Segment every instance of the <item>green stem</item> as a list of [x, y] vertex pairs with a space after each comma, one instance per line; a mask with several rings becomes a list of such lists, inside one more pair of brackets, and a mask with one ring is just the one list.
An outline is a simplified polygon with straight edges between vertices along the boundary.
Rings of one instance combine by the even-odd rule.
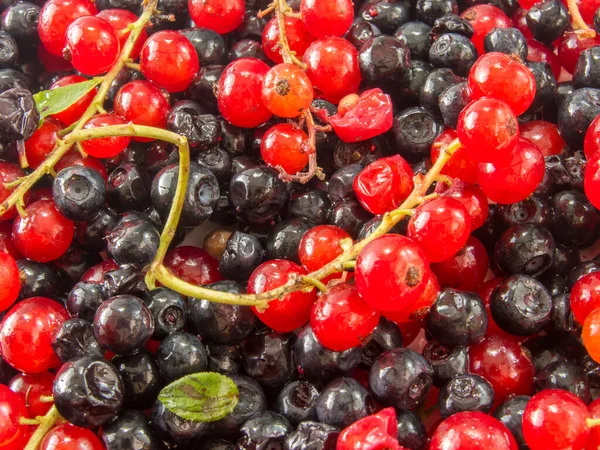
[[40, 423], [38, 427], [28, 442], [24, 450], [37, 450], [40, 444], [47, 433], [53, 428], [60, 416], [54, 404], [50, 409], [47, 414], [39, 419]]

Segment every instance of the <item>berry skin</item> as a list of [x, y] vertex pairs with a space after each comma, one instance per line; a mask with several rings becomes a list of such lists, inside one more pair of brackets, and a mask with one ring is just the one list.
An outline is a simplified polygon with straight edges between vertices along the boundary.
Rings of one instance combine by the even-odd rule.
[[317, 96], [336, 104], [344, 97], [357, 91], [362, 78], [358, 62], [358, 53], [355, 47], [347, 40], [335, 36], [315, 41], [308, 47], [304, 54], [303, 61], [307, 66], [306, 72], [313, 85]]
[[120, 43], [115, 30], [109, 22], [101, 18], [88, 16], [79, 18], [69, 25], [66, 32], [66, 41], [65, 54], [70, 60], [74, 68], [85, 75], [92, 76], [99, 75], [108, 71], [116, 61], [120, 52]]
[[40, 450], [102, 450], [105, 448], [100, 440], [92, 431], [69, 424], [64, 424], [51, 429], [46, 435], [40, 445]]
[[[10, 309], [0, 325], [0, 349], [5, 360], [12, 366], [21, 372], [30, 373], [39, 373], [60, 365], [60, 361], [52, 349], [51, 341], [54, 334], [69, 317], [65, 308], [55, 301], [42, 297], [32, 297], [17, 304]], [[27, 351], [22, 351], [26, 347]]]
[[245, 10], [245, 4], [244, 0], [188, 0], [188, 7], [190, 16], [197, 27], [209, 28], [220, 34], [225, 34], [234, 30], [240, 26], [244, 18]]
[[[59, 120], [64, 126], [68, 126], [78, 121], [93, 100], [99, 88], [95, 87], [70, 106], [64, 110], [51, 116]], [[60, 87], [82, 82], [87, 81], [87, 79], [78, 75], [68, 75], [61, 78], [51, 85], [50, 90]]]
[[483, 55], [485, 53], [484, 40], [487, 34], [495, 28], [511, 28], [513, 25], [509, 17], [500, 9], [489, 4], [479, 4], [466, 9], [461, 15], [462, 18], [468, 20], [474, 29], [474, 33], [471, 39], [475, 46], [479, 54]]
[[395, 410], [392, 408], [386, 408], [375, 414], [362, 418], [344, 429], [340, 434], [337, 444], [336, 450], [375, 450], [379, 449], [394, 450], [406, 450], [398, 443], [397, 434], [398, 423]]
[[558, 155], [562, 153], [566, 145], [566, 144], [559, 132], [558, 127], [554, 124], [550, 122], [540, 120], [538, 121], [531, 121], [520, 125], [520, 133], [521, 137], [527, 139], [537, 146], [542, 153], [544, 157], [554, 155]]
[[531, 450], [570, 449], [583, 449], [590, 435], [590, 429], [586, 422], [590, 415], [584, 403], [574, 395], [566, 391], [554, 389], [549, 389], [541, 392], [532, 397], [527, 404], [523, 416], [523, 434], [526, 442]]
[[18, 444], [22, 437], [26, 431], [26, 426], [20, 425], [19, 421], [22, 417], [27, 418], [27, 412], [23, 400], [15, 393], [6, 386], [0, 384], [0, 449], [4, 449], [8, 450], [18, 448]]
[[140, 59], [141, 73], [149, 80], [171, 93], [184, 91], [190, 84], [200, 69], [198, 56], [191, 42], [183, 35], [174, 31], [160, 31], [149, 37], [141, 51]]
[[451, 257], [459, 251], [467, 243], [471, 230], [471, 222], [469, 214], [461, 202], [449, 197], [441, 197], [425, 203], [418, 207], [415, 213], [411, 218], [408, 225], [407, 236], [420, 245], [431, 262], [439, 262]]
[[[138, 17], [130, 11], [125, 9], [106, 9], [99, 12], [96, 17], [102, 18], [111, 24], [115, 30], [120, 42], [121, 50], [123, 48], [129, 37], [130, 31], [127, 29], [129, 25], [137, 21]], [[132, 49], [130, 56], [133, 60], [137, 59], [145, 42], [147, 39], [147, 31], [143, 28]]]
[[310, 323], [314, 333], [321, 345], [330, 350], [341, 352], [360, 345], [373, 331], [378, 324], [380, 315], [362, 300], [356, 287], [348, 284], [341, 284], [333, 287], [319, 297], [312, 309]]
[[26, 207], [24, 216], [16, 219], [13, 224], [12, 240], [17, 250], [27, 258], [39, 262], [46, 262], [54, 260], [63, 255], [71, 244], [74, 234], [74, 224], [59, 213], [53, 201], [49, 200], [40, 200]]
[[513, 152], [509, 157], [509, 161], [500, 163], [486, 163], [480, 164], [477, 179], [479, 185], [488, 198], [497, 203], [506, 204], [512, 204], [523, 200], [533, 193], [543, 179], [545, 172], [544, 157], [537, 147], [528, 140], [520, 138]]
[[[13, 189], [9, 189], [5, 187], [5, 183], [11, 183], [24, 176], [24, 172], [16, 165], [6, 162], [0, 161], [0, 201], [4, 202], [11, 194]], [[17, 215], [17, 211], [15, 205], [9, 209], [0, 217], [0, 221], [5, 221], [14, 219]], [[27, 202], [28, 197], [24, 198]]]
[[[531, 105], [534, 99], [536, 91], [536, 81], [532, 72], [521, 61], [503, 53], [492, 52], [484, 55], [477, 60], [468, 76], [468, 84], [472, 101], [484, 97], [489, 97], [504, 101], [511, 107], [516, 115], [524, 113]], [[516, 91], [520, 95], [514, 95]]]
[[305, 132], [290, 124], [277, 124], [267, 130], [263, 136], [261, 141], [260, 148], [261, 155], [264, 161], [270, 166], [275, 168], [280, 167], [287, 173], [291, 175], [301, 171], [309, 162], [308, 153], [304, 150], [308, 143], [308, 137]]
[[[258, 318], [269, 327], [278, 332], [288, 332], [292, 331], [308, 322], [310, 318], [311, 309], [316, 299], [316, 292], [313, 290], [307, 293], [299, 291], [287, 295], [282, 298], [271, 301], [267, 310], [260, 312], [254, 306], [252, 309]], [[291, 277], [307, 275], [307, 271], [299, 265], [287, 260], [273, 260], [262, 264], [253, 272], [248, 281], [248, 294], [259, 294], [266, 291], [271, 290], [286, 284]]]
[[404, 236], [390, 234], [378, 238], [372, 241], [364, 247], [356, 261], [355, 278], [357, 287], [362, 298], [377, 311], [391, 311], [408, 310], [419, 298], [424, 291], [432, 275], [427, 257], [417, 244]]
[[52, 390], [54, 378], [54, 374], [47, 371], [37, 374], [17, 374], [10, 382], [9, 386], [11, 390], [19, 395], [26, 406], [29, 417], [44, 416], [51, 407], [51, 403], [41, 401], [39, 397], [44, 396], [52, 395]]
[[286, 118], [294, 118], [303, 114], [303, 112], [309, 108], [313, 100], [313, 87], [304, 71], [294, 64], [278, 64], [270, 69], [265, 76], [262, 85], [262, 99], [265, 106], [275, 115]]
[[260, 60], [253, 58], [242, 58], [234, 61], [225, 68], [218, 82], [218, 93], [217, 97], [219, 110], [225, 119], [233, 125], [243, 128], [253, 128], [267, 121], [273, 115], [265, 105], [262, 96], [262, 88], [264, 79], [270, 67]]
[[502, 162], [507, 160], [517, 144], [519, 136], [519, 129], [516, 116], [509, 105], [500, 100], [489, 98], [481, 98], [470, 103], [461, 113], [458, 121], [457, 134], [460, 141], [464, 146], [469, 156], [479, 162]]
[[583, 324], [589, 314], [600, 307], [600, 272], [593, 272], [583, 276], [576, 281], [571, 290], [570, 297], [570, 301], [571, 309], [575, 319], [579, 324]]
[[[110, 136], [112, 137], [90, 139], [81, 142], [81, 144], [87, 154], [97, 158], [112, 158], [119, 154], [130, 144], [131, 138], [127, 136]], [[95, 115], [85, 123], [83, 129], [92, 129], [100, 127], [126, 124], [127, 122], [117, 115], [110, 113]]]
[[51, 54], [62, 57], [62, 53], [66, 43], [66, 38], [65, 34], [68, 27], [72, 22], [78, 18], [85, 16], [93, 16], [98, 12], [94, 3], [88, 0], [51, 0], [45, 3], [40, 13], [38, 24], [38, 32], [43, 45]]
[[352, 0], [336, 0], [324, 2], [317, 0], [302, 0], [300, 4], [300, 12], [302, 20], [307, 29], [310, 33], [318, 38], [322, 38], [332, 36], [344, 36], [350, 27], [354, 18], [354, 10]]
[[483, 282], [487, 274], [489, 259], [486, 249], [483, 245], [477, 238], [470, 236], [465, 246], [454, 255], [445, 260], [432, 264], [431, 268], [440, 284], [444, 287], [449, 287], [470, 292], [474, 292]]
[[354, 180], [353, 187], [355, 193], [360, 203], [365, 209], [374, 214], [383, 214], [396, 208], [409, 196], [414, 187], [412, 167], [399, 155], [395, 155], [390, 157], [381, 158], [365, 167]]
[[105, 182], [100, 173], [87, 167], [79, 166], [73, 166], [64, 169], [59, 172], [54, 180], [52, 193], [55, 205], [61, 215], [73, 221], [82, 221], [90, 219], [105, 205]]
[[50, 118], [46, 118], [41, 125], [25, 142], [25, 148], [27, 160], [30, 167], [34, 169], [44, 162], [45, 158], [54, 149], [56, 141], [58, 137], [58, 132], [62, 130], [62, 127], [57, 120]]
[[0, 312], [8, 309], [14, 303], [18, 296], [21, 286], [18, 266], [14, 258], [8, 253], [0, 252]]
[[[301, 19], [293, 17], [285, 16], [284, 20], [285, 24], [286, 35], [290, 49], [295, 52], [296, 56], [301, 59], [309, 45], [317, 39], [307, 31]], [[262, 45], [264, 52], [269, 59], [276, 63], [283, 63], [283, 59], [280, 52], [279, 41], [279, 25], [277, 19], [273, 17], [266, 25], [262, 33]]]
[[343, 249], [341, 245], [342, 240], [347, 239], [351, 239], [350, 235], [342, 229], [333, 225], [321, 225], [311, 229], [304, 234], [298, 247], [298, 255], [301, 263], [309, 272], [313, 272], [319, 269], [343, 253]]

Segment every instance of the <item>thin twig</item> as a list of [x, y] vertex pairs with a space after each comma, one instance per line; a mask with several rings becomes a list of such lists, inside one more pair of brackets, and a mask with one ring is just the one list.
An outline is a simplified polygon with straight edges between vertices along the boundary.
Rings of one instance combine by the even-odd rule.
[[594, 38], [596, 35], [596, 31], [589, 27], [581, 15], [577, 2], [577, 0], [568, 0], [568, 9], [570, 14], [572, 18], [572, 24], [574, 29], [575, 29], [579, 39], [583, 39]]

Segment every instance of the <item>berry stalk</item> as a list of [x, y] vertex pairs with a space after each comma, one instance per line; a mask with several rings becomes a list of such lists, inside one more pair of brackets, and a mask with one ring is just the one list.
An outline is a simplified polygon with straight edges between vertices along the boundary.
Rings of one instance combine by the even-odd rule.
[[568, 0], [568, 9], [572, 19], [573, 28], [576, 29], [580, 39], [594, 38], [596, 36], [596, 32], [587, 25], [580, 13], [579, 8], [577, 4], [577, 0]]
[[39, 426], [31, 437], [24, 449], [25, 450], [37, 450], [42, 441], [47, 433], [54, 427], [56, 423], [61, 417], [57, 410], [55, 406], [53, 405], [45, 416], [41, 417], [40, 418]]

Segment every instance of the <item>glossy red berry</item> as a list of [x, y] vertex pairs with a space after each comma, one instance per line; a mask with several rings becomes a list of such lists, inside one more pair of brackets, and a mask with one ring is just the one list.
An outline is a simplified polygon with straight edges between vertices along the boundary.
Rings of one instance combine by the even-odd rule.
[[351, 236], [344, 230], [334, 225], [320, 225], [311, 229], [304, 234], [299, 244], [298, 251], [299, 258], [302, 264], [309, 272], [313, 272], [319, 269], [343, 253], [342, 240], [351, 240]]
[[406, 449], [398, 443], [398, 425], [396, 415], [394, 408], [386, 408], [377, 413], [363, 418], [343, 429], [339, 436], [337, 444], [336, 450], [404, 450]]
[[[78, 121], [85, 111], [89, 106], [97, 93], [97, 86], [66, 109], [52, 116], [60, 121], [64, 126], [68, 126]], [[51, 85], [50, 90], [69, 85], [86, 81], [88, 80], [80, 75], [68, 75], [61, 78]]]
[[471, 231], [471, 222], [469, 214], [461, 202], [450, 197], [441, 197], [425, 203], [418, 207], [408, 224], [407, 236], [417, 243], [431, 262], [439, 262], [451, 257], [466, 245]]
[[40, 445], [40, 450], [104, 450], [105, 448], [101, 440], [90, 430], [69, 424], [63, 424], [51, 429], [46, 435]]
[[416, 243], [408, 238], [399, 235], [389, 234], [380, 237], [372, 241], [365, 246], [356, 260], [355, 277], [356, 285], [362, 298], [377, 311], [387, 311], [410, 310], [412, 306], [420, 297], [423, 293], [432, 275], [426, 255]]
[[[130, 35], [129, 25], [137, 21], [138, 17], [131, 11], [124, 9], [106, 9], [99, 12], [96, 16], [105, 20], [111, 24], [115, 30], [122, 50]], [[140, 34], [132, 48], [130, 55], [131, 59], [137, 59], [148, 36], [146, 29], [142, 29]]]
[[6, 386], [0, 384], [0, 449], [13, 450], [17, 450], [20, 441], [25, 432], [26, 426], [20, 424], [20, 418], [28, 418], [26, 409], [24, 404], [20, 397]]
[[542, 153], [544, 157], [548, 156], [561, 154], [567, 145], [559, 132], [557, 125], [547, 121], [538, 120], [520, 124], [520, 133], [521, 137], [529, 140], [537, 146]]
[[220, 34], [228, 33], [236, 29], [243, 22], [245, 11], [245, 4], [244, 0], [188, 0], [188, 8], [190, 16], [197, 27], [209, 28]]
[[[316, 40], [315, 36], [309, 33], [305, 27], [301, 19], [287, 16], [284, 19], [286, 36], [290, 50], [294, 52], [297, 58], [302, 59], [305, 52], [312, 42]], [[262, 45], [265, 55], [275, 63], [283, 63], [283, 59], [280, 52], [279, 39], [279, 26], [277, 18], [272, 18], [266, 25], [262, 33]]]
[[596, 208], [600, 208], [600, 159], [597, 155], [590, 159], [589, 159], [585, 169], [584, 180], [584, 191], [588, 199]]
[[48, 0], [44, 5], [40, 12], [38, 23], [38, 31], [41, 41], [44, 46], [51, 54], [62, 57], [66, 42], [65, 34], [68, 27], [72, 22], [81, 17], [97, 15], [97, 10], [95, 5], [92, 1], [86, 0]]
[[278, 64], [270, 69], [265, 76], [262, 85], [262, 99], [265, 106], [275, 115], [285, 118], [295, 118], [303, 114], [311, 105], [313, 98], [313, 88], [311, 83], [304, 71], [294, 64]]
[[54, 375], [47, 371], [34, 374], [18, 374], [13, 377], [9, 384], [10, 389], [18, 395], [23, 401], [27, 409], [28, 417], [44, 416], [52, 406], [52, 402], [42, 402], [40, 396], [51, 396], [53, 388]]
[[0, 325], [0, 349], [5, 360], [17, 370], [27, 373], [39, 373], [58, 366], [60, 362], [50, 345], [54, 334], [62, 324], [69, 316], [65, 308], [59, 303], [45, 297], [32, 297], [16, 304], [8, 312]]
[[326, 2], [318, 0], [302, 0], [300, 4], [300, 14], [303, 22], [309, 32], [318, 38], [333, 36], [344, 36], [350, 27], [354, 18], [354, 9], [352, 0], [331, 0]]
[[184, 91], [190, 84], [200, 69], [198, 56], [191, 42], [183, 35], [175, 31], [166, 30], [158, 32], [150, 36], [146, 41], [142, 49], [140, 57], [140, 65], [142, 74], [150, 81], [172, 93]]
[[92, 76], [103, 74], [109, 70], [117, 60], [120, 53], [120, 43], [116, 31], [108, 21], [96, 16], [92, 16], [78, 18], [68, 26], [66, 33], [66, 40], [65, 55], [71, 62], [74, 68], [85, 75]]
[[41, 125], [25, 142], [25, 148], [27, 160], [30, 167], [34, 169], [38, 167], [45, 160], [47, 155], [51, 153], [55, 146], [59, 131], [63, 128], [58, 121], [52, 118], [46, 118]]
[[589, 417], [589, 413], [583, 401], [566, 390], [548, 389], [534, 395], [527, 403], [523, 416], [523, 435], [527, 444], [531, 450], [570, 449], [583, 449], [591, 432], [586, 422]]
[[218, 261], [201, 248], [190, 246], [181, 246], [167, 252], [164, 262], [165, 267], [176, 276], [189, 283], [199, 286], [216, 282], [222, 280], [222, 278], [218, 270]]
[[[87, 154], [97, 158], [111, 158], [118, 155], [129, 145], [131, 138], [127, 136], [110, 136], [112, 137], [90, 139], [80, 142], [83, 148]], [[127, 123], [123, 118], [111, 113], [106, 113], [94, 116], [85, 123], [83, 129], [92, 129], [106, 126], [123, 125]]]
[[[592, 25], [594, 22], [594, 15], [600, 7], [600, 0], [576, 0], [576, 3], [583, 19], [588, 25]], [[567, 5], [567, 0], [562, 0], [563, 4]]]
[[[587, 445], [586, 450], [592, 450], [596, 449], [600, 447], [600, 428], [596, 426], [591, 428], [590, 432], [590, 436]], [[588, 405], [588, 409], [590, 413], [590, 418], [595, 419], [600, 419], [600, 399], [596, 399]]]
[[0, 312], [9, 308], [17, 299], [21, 286], [19, 271], [16, 261], [10, 254], [2, 252], [0, 255]]
[[480, 164], [477, 179], [479, 185], [488, 198], [497, 203], [510, 204], [523, 200], [533, 193], [544, 178], [545, 170], [544, 157], [537, 147], [530, 141], [520, 138], [507, 163], [486, 163]]
[[119, 267], [117, 263], [109, 259], [98, 264], [92, 267], [87, 271], [83, 275], [80, 281], [95, 284], [102, 284], [104, 279], [104, 275], [109, 272], [115, 270]]
[[13, 244], [11, 236], [12, 236], [12, 222], [8, 221], [2, 221], [0, 224], [0, 251], [8, 254], [16, 260], [23, 259], [23, 257]]
[[469, 411], [467, 412], [460, 412], [449, 417], [440, 424], [433, 435], [428, 450], [517, 450], [518, 446], [513, 436], [503, 423], [487, 414], [477, 411]]
[[236, 126], [244, 128], [253, 128], [267, 121], [273, 115], [265, 105], [262, 98], [262, 87], [265, 76], [269, 70], [269, 66], [262, 61], [254, 58], [241, 58], [230, 63], [223, 72], [219, 80], [217, 97], [219, 110], [226, 120]]
[[262, 137], [260, 148], [261, 156], [267, 165], [273, 167], [280, 167], [287, 173], [291, 175], [301, 171], [307, 165], [309, 160], [308, 153], [308, 137], [305, 132], [290, 124], [283, 123], [275, 125], [268, 129]]
[[471, 229], [474, 230], [482, 226], [488, 218], [489, 212], [489, 206], [487, 197], [479, 187], [473, 184], [463, 182], [460, 180], [455, 180], [452, 186], [448, 190], [444, 191], [442, 195], [451, 197], [461, 202], [468, 212], [471, 219]]
[[[524, 113], [531, 105], [535, 97], [536, 89], [536, 80], [531, 70], [519, 59], [503, 53], [492, 52], [481, 56], [472, 67], [468, 77], [468, 84], [471, 100], [476, 100], [483, 97], [489, 97], [504, 101], [511, 107], [516, 115]], [[515, 92], [520, 93], [515, 96]]]
[[[513, 14], [511, 18], [514, 27], [520, 31], [524, 36], [528, 40], [533, 39], [533, 35], [527, 24], [526, 16], [529, 8], [521, 7], [516, 10]], [[539, 2], [534, 0], [534, 4]]]
[[495, 28], [512, 28], [512, 22], [508, 16], [500, 9], [490, 4], [479, 4], [466, 9], [460, 16], [469, 21], [474, 29], [474, 33], [471, 39], [477, 50], [480, 55], [485, 54], [484, 41], [486, 35]]
[[587, 316], [594, 310], [600, 308], [600, 273], [596, 272], [592, 272], [580, 278], [572, 287], [570, 295], [570, 303], [572, 312], [576, 320], [579, 324], [583, 324]]
[[69, 247], [74, 235], [74, 224], [59, 213], [53, 201], [49, 200], [41, 200], [26, 207], [23, 217], [17, 217], [13, 224], [12, 240], [19, 252], [29, 259], [39, 262], [48, 262], [56, 259], [63, 255]]
[[307, 66], [306, 72], [314, 87], [316, 95], [336, 104], [344, 97], [357, 91], [362, 79], [358, 62], [358, 53], [355, 47], [347, 40], [335, 36], [314, 41], [304, 53], [303, 61]]
[[582, 341], [590, 357], [596, 362], [600, 361], [600, 308], [592, 311], [587, 315], [583, 324], [582, 335], [581, 334]]
[[361, 345], [364, 340], [368, 338], [379, 322], [380, 313], [376, 311], [361, 298], [356, 287], [348, 284], [339, 284], [322, 293], [313, 306], [310, 318], [311, 327], [316, 337], [323, 346], [333, 351], [340, 352]]
[[[435, 302], [440, 292], [440, 286], [438, 280], [432, 272], [424, 291], [419, 297], [416, 302], [412, 304], [409, 308], [396, 311], [382, 311], [382, 315], [387, 318], [394, 321], [400, 325], [408, 322], [418, 324], [426, 317], [431, 307]], [[421, 327], [415, 332], [418, 334], [423, 326], [421, 323]], [[409, 342], [403, 341], [404, 345], [408, 346]]]
[[[4, 202], [10, 195], [15, 188], [9, 189], [4, 185], [8, 183], [14, 182], [20, 178], [25, 176], [24, 172], [16, 165], [6, 162], [0, 161], [0, 202]], [[17, 209], [13, 206], [4, 213], [0, 218], [1, 221], [10, 220], [17, 216]]]
[[361, 205], [370, 212], [374, 214], [381, 214], [391, 211], [399, 206], [410, 194], [414, 187], [412, 167], [399, 155], [394, 156], [382, 158], [370, 164], [361, 171], [355, 179], [353, 183], [353, 189]]
[[[316, 290], [308, 292], [294, 292], [269, 302], [268, 308], [260, 312], [256, 307], [252, 308], [257, 317], [266, 325], [278, 332], [290, 332], [300, 327], [309, 321], [312, 307], [316, 299]], [[254, 270], [248, 281], [248, 294], [259, 294], [282, 286], [295, 277], [308, 275], [308, 273], [304, 268], [290, 261], [284, 260], [272, 260], [262, 264]]]
[[560, 42], [557, 47], [557, 54], [563, 68], [572, 75], [578, 60], [583, 51], [589, 48], [600, 45], [600, 37], [596, 36], [592, 38], [584, 38], [577, 33], [568, 31], [560, 38]]
[[470, 292], [474, 292], [483, 283], [488, 271], [489, 258], [486, 249], [477, 238], [470, 236], [465, 246], [454, 255], [445, 260], [431, 264], [431, 268], [442, 286]]
[[[459, 178], [463, 181], [472, 184], [476, 183], [476, 179], [478, 164], [475, 160], [470, 157], [467, 149], [463, 146], [456, 151], [442, 169], [441, 173], [453, 178]], [[456, 131], [452, 129], [447, 129], [435, 139], [431, 147], [431, 159], [433, 164], [437, 161], [443, 149], [453, 142], [457, 137]]]
[[584, 153], [588, 161], [592, 159], [599, 159], [594, 157], [600, 148], [600, 115], [593, 120], [588, 129], [585, 136], [584, 143]]
[[465, 148], [470, 158], [479, 162], [502, 162], [508, 160], [517, 143], [519, 136], [519, 128], [516, 116], [508, 104], [500, 100], [489, 98], [481, 98], [470, 103], [462, 111], [459, 116], [457, 130], [458, 138]]

